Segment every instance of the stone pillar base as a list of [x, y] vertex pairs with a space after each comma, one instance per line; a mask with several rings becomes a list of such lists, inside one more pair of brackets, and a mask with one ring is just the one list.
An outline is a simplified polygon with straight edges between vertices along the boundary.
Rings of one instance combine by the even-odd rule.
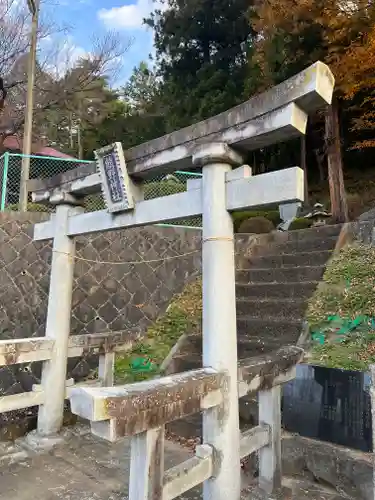
[[38, 453], [48, 451], [52, 449], [65, 441], [63, 436], [58, 434], [54, 434], [50, 436], [44, 436], [39, 434], [37, 430], [34, 430], [27, 435], [22, 441], [22, 446], [26, 449], [33, 452]]

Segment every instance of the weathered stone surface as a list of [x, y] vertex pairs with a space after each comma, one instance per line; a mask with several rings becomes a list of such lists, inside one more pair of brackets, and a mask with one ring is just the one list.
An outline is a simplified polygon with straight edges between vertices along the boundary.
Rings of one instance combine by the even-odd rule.
[[287, 377], [289, 372], [303, 359], [304, 353], [303, 349], [296, 346], [286, 346], [270, 353], [246, 359], [239, 360], [239, 365], [238, 378], [240, 383], [246, 384], [248, 393], [256, 392], [259, 390], [267, 390], [274, 386], [279, 384], [278, 379], [283, 381], [283, 377]]
[[256, 485], [247, 488], [247, 496], [243, 492], [243, 498], [254, 500], [344, 500], [349, 498], [349, 497], [341, 495], [331, 489], [325, 487], [315, 482], [286, 478], [282, 481], [286, 483], [281, 491], [271, 496], [260, 491]]
[[132, 384], [131, 385], [102, 388], [81, 387], [72, 389], [70, 396], [72, 412], [79, 416], [92, 422], [100, 422], [112, 420], [113, 432], [110, 439], [114, 441], [122, 437], [141, 433], [148, 429], [162, 426], [167, 423], [222, 403], [227, 383], [226, 376], [210, 368], [199, 370]]
[[373, 489], [372, 476], [373, 466], [372, 462], [373, 456], [369, 453], [359, 452], [342, 447], [294, 435], [286, 434], [283, 438], [282, 445], [283, 467], [283, 474], [297, 476], [305, 475], [308, 471], [317, 481], [327, 484], [351, 498], [365, 500], [373, 500]]

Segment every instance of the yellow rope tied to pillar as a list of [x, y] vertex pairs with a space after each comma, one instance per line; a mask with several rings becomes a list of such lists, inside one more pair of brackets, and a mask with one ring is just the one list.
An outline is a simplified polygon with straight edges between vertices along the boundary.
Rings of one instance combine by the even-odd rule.
[[81, 257], [76, 257], [78, 256], [73, 257], [68, 253], [55, 250], [52, 250], [52, 253], [66, 255], [70, 257], [74, 260], [78, 260], [87, 262], [95, 264], [114, 265], [125, 265], [146, 264], [160, 262], [182, 258], [192, 255], [196, 253], [200, 252], [200, 250], [196, 250], [179, 255], [166, 257], [158, 259], [147, 260], [129, 261], [115, 262], [117, 261], [105, 261], [88, 259]]
[[203, 243], [210, 241], [226, 241], [233, 242], [234, 240], [233, 238], [227, 237], [211, 237], [203, 239]]
[[[66, 255], [73, 259], [95, 264], [112, 265], [127, 265], [146, 264], [167, 261], [186, 257], [200, 252], [200, 250], [196, 250], [182, 254], [174, 256], [164, 257], [164, 258], [148, 260], [130, 261], [123, 262], [109, 261], [94, 260], [76, 256], [72, 258], [69, 253], [55, 250], [52, 250], [52, 253]], [[210, 237], [204, 239], [203, 243], [210, 241], [223, 241], [234, 242], [233, 238], [227, 237]]]

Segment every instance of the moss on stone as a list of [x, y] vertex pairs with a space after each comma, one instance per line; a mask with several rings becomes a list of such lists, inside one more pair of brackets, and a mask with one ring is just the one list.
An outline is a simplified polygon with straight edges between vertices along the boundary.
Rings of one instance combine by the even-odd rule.
[[[142, 341], [136, 344], [130, 352], [122, 356], [117, 356], [116, 360], [115, 369], [116, 383], [128, 383], [153, 378], [160, 374], [160, 366], [172, 348], [181, 336], [185, 333], [194, 333], [198, 332], [201, 324], [202, 306], [202, 283], [200, 279], [187, 285], [183, 292], [173, 297], [164, 315], [157, 319], [157, 321], [148, 328]], [[141, 357], [150, 358], [154, 364], [155, 369], [151, 371], [138, 372], [131, 369], [132, 362]]]

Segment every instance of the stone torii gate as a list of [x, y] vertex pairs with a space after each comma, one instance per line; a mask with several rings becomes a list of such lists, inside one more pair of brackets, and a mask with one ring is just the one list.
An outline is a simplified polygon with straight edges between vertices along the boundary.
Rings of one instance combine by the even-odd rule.
[[[303, 201], [304, 186], [302, 169], [296, 167], [256, 176], [251, 176], [251, 168], [243, 164], [246, 152], [305, 134], [308, 114], [331, 102], [334, 84], [332, 73], [323, 63], [317, 62], [306, 70], [274, 88], [222, 114], [123, 152], [119, 143], [96, 152], [99, 171], [89, 165], [46, 180], [29, 181], [34, 203], [47, 202], [57, 205], [52, 220], [35, 225], [35, 241], [53, 239], [53, 252], [46, 336], [55, 342], [50, 359], [43, 364], [42, 385], [45, 397], [38, 414], [38, 433], [43, 436], [51, 436], [61, 429], [66, 386], [66, 365], [70, 327], [71, 302], [75, 249], [75, 235], [126, 228], [203, 215], [203, 370], [132, 386], [90, 389], [78, 388], [70, 390], [72, 411], [94, 422], [93, 433], [113, 439], [120, 435], [132, 435], [132, 464], [129, 496], [131, 500], [176, 498], [172, 491], [184, 491], [175, 476], [166, 490], [162, 483], [155, 487], [143, 475], [152, 469], [152, 455], [160, 444], [163, 426], [172, 415], [159, 416], [150, 426], [118, 426], [118, 419], [136, 418], [129, 409], [116, 419], [110, 411], [113, 400], [126, 402], [133, 393], [132, 404], [147, 405], [140, 395], [148, 394], [148, 400], [164, 387], [165, 403], [173, 392], [177, 401], [182, 392], [174, 392], [188, 381], [195, 387], [186, 397], [194, 401], [199, 397], [199, 407], [203, 412], [203, 441], [206, 447], [200, 450], [200, 457], [209, 468], [195, 467], [195, 485], [204, 480], [204, 500], [238, 500], [240, 496], [240, 439], [238, 409], [239, 386], [237, 359], [234, 244], [233, 224], [230, 213], [236, 210], [294, 204]], [[272, 383], [266, 388], [261, 382], [265, 374], [261, 371], [252, 379], [251, 388], [260, 389], [260, 421], [270, 428], [262, 427], [245, 448], [252, 451], [260, 449], [261, 486], [270, 493], [280, 486], [280, 385]], [[142, 194], [142, 179], [193, 166], [203, 171], [203, 179], [188, 181], [187, 192], [145, 201]], [[101, 190], [107, 203], [107, 210], [83, 214], [82, 197]], [[100, 367], [108, 386], [112, 385], [113, 354]], [[173, 416], [179, 418], [188, 413], [186, 405]], [[179, 483], [180, 490], [169, 488]]]

